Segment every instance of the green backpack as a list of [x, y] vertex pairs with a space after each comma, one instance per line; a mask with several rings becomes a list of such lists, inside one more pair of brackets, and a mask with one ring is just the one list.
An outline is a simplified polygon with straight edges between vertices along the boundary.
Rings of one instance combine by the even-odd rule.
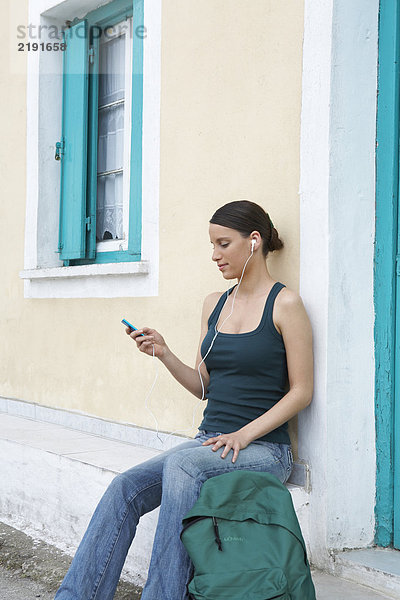
[[194, 565], [194, 575], [188, 586], [190, 600], [316, 600], [315, 591], [311, 576], [305, 545], [289, 491], [273, 474], [238, 470], [210, 478], [203, 485], [197, 502], [184, 518], [181, 539]]

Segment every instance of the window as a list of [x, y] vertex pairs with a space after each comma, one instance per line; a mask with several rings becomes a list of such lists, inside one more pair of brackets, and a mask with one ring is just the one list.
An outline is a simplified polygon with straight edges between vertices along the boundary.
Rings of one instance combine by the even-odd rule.
[[[63, 32], [70, 37], [75, 26], [80, 26], [66, 52], [29, 52], [27, 58], [27, 126], [26, 167], [27, 171], [24, 269], [20, 272], [26, 298], [97, 298], [154, 296], [158, 294], [159, 260], [160, 129], [161, 83], [161, 0], [113, 0], [100, 4], [99, 0], [46, 0], [45, 5], [37, 0], [29, 0], [29, 17], [37, 32], [41, 26], [40, 42], [54, 42], [54, 27], [58, 42], [63, 42]], [[101, 42], [119, 45], [110, 58], [114, 68], [122, 62], [121, 49], [125, 38], [124, 60], [125, 84], [118, 100], [123, 100], [123, 141], [120, 133], [118, 144], [123, 143], [123, 164], [109, 168], [112, 144], [99, 150], [98, 129], [104, 130], [98, 115], [107, 110], [98, 105], [101, 67]], [[97, 217], [101, 212], [101, 197], [98, 206], [97, 175], [106, 176], [97, 156], [107, 152], [106, 171], [122, 169], [122, 193], [109, 209], [114, 213], [107, 217], [113, 222], [122, 217], [122, 239], [112, 231], [104, 236], [110, 225], [105, 224], [102, 240], [96, 241]], [[120, 125], [114, 127], [109, 116], [105, 138], [115, 137]], [[68, 72], [73, 94], [68, 96], [65, 81]], [[62, 130], [67, 115], [70, 128], [68, 136]], [[60, 160], [54, 160], [56, 143]], [[62, 257], [59, 247], [60, 238], [64, 244]], [[61, 181], [64, 171], [70, 182]], [[97, 97], [94, 102], [93, 93], [97, 84]], [[67, 258], [67, 245], [71, 252]]]
[[143, 0], [116, 0], [72, 22], [63, 34], [66, 47], [63, 58], [62, 138], [57, 145], [57, 157], [60, 163], [60, 210], [58, 251], [64, 266], [98, 263], [137, 261], [141, 260], [142, 169], [143, 48], [143, 37], [139, 34], [143, 23]]

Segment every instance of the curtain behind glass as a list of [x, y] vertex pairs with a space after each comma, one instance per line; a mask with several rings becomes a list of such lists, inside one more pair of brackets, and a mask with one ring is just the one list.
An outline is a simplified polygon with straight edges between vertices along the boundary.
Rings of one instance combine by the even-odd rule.
[[[96, 235], [97, 242], [109, 239], [122, 239], [123, 235], [123, 167], [125, 88], [125, 34], [113, 39], [102, 38], [100, 44], [98, 123], [97, 198]], [[111, 106], [106, 106], [115, 102], [119, 102]], [[106, 173], [119, 170], [115, 173]]]

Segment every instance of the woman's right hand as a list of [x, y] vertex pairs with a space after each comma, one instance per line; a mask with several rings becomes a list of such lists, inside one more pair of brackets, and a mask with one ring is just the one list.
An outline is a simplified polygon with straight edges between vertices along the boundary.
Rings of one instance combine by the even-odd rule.
[[129, 335], [136, 343], [138, 349], [142, 352], [151, 356], [153, 356], [153, 344], [154, 346], [154, 356], [161, 358], [167, 352], [168, 348], [164, 339], [156, 330], [148, 327], [144, 327], [141, 329], [133, 331], [128, 327], [125, 330], [127, 335]]

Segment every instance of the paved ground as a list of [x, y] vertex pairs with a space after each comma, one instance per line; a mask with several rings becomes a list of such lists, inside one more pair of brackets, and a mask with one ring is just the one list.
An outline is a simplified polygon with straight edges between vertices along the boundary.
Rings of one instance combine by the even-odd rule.
[[[41, 600], [54, 600], [54, 591], [49, 591], [48, 587], [29, 578], [23, 575], [20, 570], [12, 571], [0, 566], [0, 600], [34, 600], [39, 598]], [[342, 600], [346, 598], [348, 600], [383, 600], [388, 597], [379, 595], [362, 586], [358, 586], [319, 572], [313, 574], [314, 583], [317, 589], [317, 596], [318, 600]], [[119, 593], [118, 598], [129, 598], [129, 600], [134, 600], [141, 597], [134, 592], [124, 596]]]
[[[56, 591], [70, 563], [71, 559], [55, 547], [35, 540], [15, 529], [0, 522], [0, 600], [32, 600], [38, 598], [42, 600], [53, 600]], [[313, 572], [313, 578], [317, 593], [317, 600], [392, 600], [387, 596], [379, 594], [363, 586], [353, 584], [320, 572]], [[126, 582], [120, 582], [114, 600], [140, 600], [140, 589]]]
[[42, 600], [53, 600], [54, 596], [54, 593], [48, 592], [45, 586], [22, 576], [21, 572], [15, 572], [0, 566], [0, 600], [31, 600], [39, 598]]
[[[0, 600], [29, 600], [33, 598], [41, 598], [45, 600], [52, 600], [69, 566], [71, 558], [53, 546], [40, 541], [35, 540], [21, 532], [0, 522]], [[140, 600], [140, 589], [127, 582], [120, 581], [114, 600]], [[10, 589], [9, 595], [3, 589], [3, 584]]]

